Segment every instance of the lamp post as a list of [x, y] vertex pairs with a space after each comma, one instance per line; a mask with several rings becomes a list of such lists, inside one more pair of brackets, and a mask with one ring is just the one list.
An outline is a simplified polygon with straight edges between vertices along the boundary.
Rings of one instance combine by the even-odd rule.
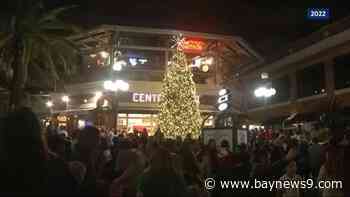
[[65, 95], [62, 97], [62, 100], [65, 104], [66, 102], [66, 110], [68, 113], [68, 104], [70, 100], [69, 96]]
[[113, 121], [114, 123], [115, 129], [117, 129], [118, 107], [118, 92], [121, 91], [128, 91], [129, 89], [129, 84], [126, 82], [122, 80], [117, 80], [115, 81], [105, 81], [104, 84], [104, 89], [108, 91], [113, 93], [113, 96], [112, 109], [114, 117]]
[[49, 108], [50, 112], [50, 115], [52, 115], [52, 112], [53, 102], [49, 100], [49, 101], [46, 102], [46, 107]]

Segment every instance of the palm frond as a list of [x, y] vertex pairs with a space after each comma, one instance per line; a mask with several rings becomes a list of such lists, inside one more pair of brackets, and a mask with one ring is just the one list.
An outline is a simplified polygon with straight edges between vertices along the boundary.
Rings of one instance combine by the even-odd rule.
[[69, 34], [74, 33], [78, 33], [82, 32], [82, 30], [81, 28], [77, 26], [72, 24], [68, 24], [58, 19], [56, 19], [54, 20], [49, 22], [43, 23], [42, 22], [39, 26], [42, 30], [47, 31], [57, 30], [67, 32]]
[[62, 7], [52, 10], [48, 13], [44, 15], [41, 19], [40, 18], [38, 23], [40, 24], [51, 21], [57, 19], [58, 16], [62, 13], [70, 9], [77, 7], [77, 6], [73, 5], [75, 6], [70, 6]]
[[33, 47], [33, 44], [31, 39], [28, 39], [24, 41], [24, 47], [25, 45], [23, 52], [22, 59], [22, 63], [24, 67], [28, 67], [29, 64], [31, 60]]
[[47, 66], [47, 67], [49, 71], [49, 72], [54, 79], [55, 80], [59, 80], [60, 77], [59, 76], [57, 72], [55, 64], [53, 59], [52, 54], [50, 50], [47, 50], [46, 56], [48, 65]]

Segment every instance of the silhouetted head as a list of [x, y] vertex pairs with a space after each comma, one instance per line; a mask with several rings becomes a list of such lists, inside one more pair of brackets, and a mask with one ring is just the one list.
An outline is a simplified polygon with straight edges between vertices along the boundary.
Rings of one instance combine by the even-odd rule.
[[29, 108], [21, 108], [9, 114], [2, 121], [0, 132], [1, 158], [0, 165], [4, 168], [0, 168], [0, 173], [3, 180], [6, 180], [6, 183], [2, 184], [0, 190], [6, 190], [5, 193], [18, 194], [24, 194], [28, 195], [37, 194], [43, 191], [43, 186], [45, 183], [45, 179], [47, 159], [47, 149], [44, 142], [39, 121], [35, 114]]
[[45, 148], [40, 124], [38, 119], [36, 115], [28, 108], [21, 108], [13, 112], [3, 119], [3, 122], [1, 130], [0, 144], [2, 144], [3, 152], [5, 153], [4, 157], [10, 162], [14, 161], [18, 161], [22, 159], [26, 162], [25, 159], [29, 159], [31, 161], [38, 161], [45, 160], [46, 153], [47, 153]]

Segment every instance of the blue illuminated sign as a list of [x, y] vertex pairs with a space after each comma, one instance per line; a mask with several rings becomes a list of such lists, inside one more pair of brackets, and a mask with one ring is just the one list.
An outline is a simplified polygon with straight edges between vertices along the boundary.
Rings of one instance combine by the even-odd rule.
[[328, 8], [309, 8], [307, 11], [307, 18], [311, 20], [329, 20], [330, 18], [330, 9]]

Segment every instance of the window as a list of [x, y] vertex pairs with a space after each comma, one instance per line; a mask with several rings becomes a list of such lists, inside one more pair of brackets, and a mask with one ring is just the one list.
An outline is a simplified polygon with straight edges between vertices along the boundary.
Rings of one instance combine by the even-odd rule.
[[318, 63], [306, 68], [302, 70], [297, 73], [298, 81], [298, 97], [301, 98], [320, 94], [325, 93], [325, 81], [324, 66], [322, 63]]
[[272, 87], [276, 89], [276, 93], [275, 95], [271, 97], [271, 103], [279, 103], [288, 101], [290, 97], [290, 81], [288, 75], [277, 79], [272, 80]]
[[350, 79], [349, 75], [350, 71], [350, 54], [346, 54], [346, 55], [336, 57], [334, 60], [334, 65], [335, 83], [335, 89], [337, 89], [350, 88]]

